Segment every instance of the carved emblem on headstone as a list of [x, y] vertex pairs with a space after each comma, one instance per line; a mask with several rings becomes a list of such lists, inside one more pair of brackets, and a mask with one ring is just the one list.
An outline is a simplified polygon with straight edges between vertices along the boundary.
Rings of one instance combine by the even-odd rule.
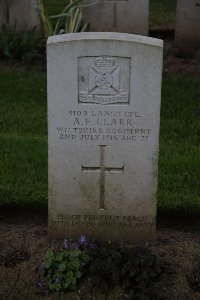
[[83, 57], [79, 58], [79, 102], [86, 103], [106, 104], [123, 103], [129, 103], [129, 88], [130, 66], [130, 58], [113, 57], [103, 56], [97, 57]]

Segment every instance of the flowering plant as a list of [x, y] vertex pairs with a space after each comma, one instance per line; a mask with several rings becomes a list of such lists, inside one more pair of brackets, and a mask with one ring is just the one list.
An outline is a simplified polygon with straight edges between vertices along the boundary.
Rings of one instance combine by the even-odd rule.
[[44, 290], [56, 291], [71, 290], [75, 289], [78, 281], [83, 275], [88, 276], [91, 286], [105, 293], [113, 286], [121, 286], [124, 292], [124, 296], [130, 299], [150, 299], [146, 296], [151, 294], [151, 299], [157, 299], [155, 286], [161, 281], [163, 273], [170, 274], [172, 273], [167, 264], [160, 260], [158, 256], [149, 249], [141, 246], [123, 245], [109, 241], [102, 241], [98, 243], [89, 242], [85, 235], [81, 235], [77, 242], [73, 242], [65, 239], [63, 243], [64, 249], [55, 254], [51, 249], [47, 251], [44, 262], [39, 269], [40, 275], [40, 280], [37, 285]]
[[45, 255], [44, 263], [39, 267], [40, 279], [38, 286], [45, 289], [46, 288], [52, 291], [71, 290], [75, 289], [76, 287], [77, 280], [81, 278], [84, 272], [84, 269], [87, 265], [90, 260], [90, 257], [87, 252], [88, 248], [94, 246], [86, 240], [86, 236], [82, 235], [79, 239], [77, 243], [70, 243], [66, 238], [64, 241], [64, 249], [57, 253], [55, 253], [51, 250], [48, 250]]

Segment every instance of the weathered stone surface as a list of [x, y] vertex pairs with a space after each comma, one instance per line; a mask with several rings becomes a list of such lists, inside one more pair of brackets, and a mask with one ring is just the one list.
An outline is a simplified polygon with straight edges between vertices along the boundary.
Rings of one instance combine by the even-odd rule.
[[38, 10], [36, 8], [36, 1], [32, 0], [0, 0], [0, 24], [4, 23], [11, 26], [17, 25], [17, 29], [20, 30], [26, 31], [27, 29], [31, 29], [36, 26], [38, 27], [38, 30], [41, 30], [41, 24]]
[[[90, 31], [109, 32], [122, 32], [138, 34], [143, 35], [148, 35], [149, 8], [149, 0], [102, 0], [101, 2], [83, 9], [83, 15], [86, 21], [88, 21], [90, 25]], [[86, 4], [88, 1], [86, 0]]]
[[177, 0], [176, 24], [175, 41], [175, 42], [177, 46], [186, 47], [200, 47], [200, 0]]
[[77, 237], [81, 234], [86, 234], [91, 238], [124, 241], [149, 241], [155, 236], [156, 208], [156, 196], [160, 106], [162, 59], [162, 41], [155, 39], [127, 34], [113, 33], [83, 33], [50, 37], [48, 41], [48, 121], [49, 143], [49, 236], [54, 237]]

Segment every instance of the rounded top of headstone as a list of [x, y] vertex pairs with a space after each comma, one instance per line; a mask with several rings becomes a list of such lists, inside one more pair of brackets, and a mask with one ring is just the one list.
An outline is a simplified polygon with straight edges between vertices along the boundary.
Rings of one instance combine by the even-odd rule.
[[67, 42], [74, 41], [80, 41], [85, 40], [89, 41], [90, 40], [104, 40], [117, 41], [132, 42], [142, 44], [150, 45], [154, 46], [163, 47], [163, 41], [160, 39], [153, 38], [144, 36], [125, 33], [107, 32], [83, 32], [81, 33], [73, 33], [58, 35], [52, 36], [48, 38], [47, 45], [51, 45], [51, 44]]

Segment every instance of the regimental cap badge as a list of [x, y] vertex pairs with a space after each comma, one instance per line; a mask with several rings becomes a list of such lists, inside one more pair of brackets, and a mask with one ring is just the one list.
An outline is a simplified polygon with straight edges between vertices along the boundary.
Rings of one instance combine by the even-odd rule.
[[111, 57], [111, 56], [102, 55], [97, 57], [83, 57], [79, 58], [79, 102], [84, 103], [92, 103], [105, 105], [106, 104], [129, 103], [130, 96], [130, 92], [129, 81], [126, 79], [130, 73], [130, 58], [127, 58], [115, 56]]

